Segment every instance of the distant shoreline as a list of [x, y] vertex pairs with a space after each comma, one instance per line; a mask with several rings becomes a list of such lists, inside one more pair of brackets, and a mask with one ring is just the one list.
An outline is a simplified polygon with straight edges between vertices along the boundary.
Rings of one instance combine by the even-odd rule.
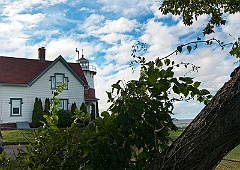
[[185, 127], [189, 125], [192, 121], [194, 119], [174, 119], [173, 122], [177, 127]]

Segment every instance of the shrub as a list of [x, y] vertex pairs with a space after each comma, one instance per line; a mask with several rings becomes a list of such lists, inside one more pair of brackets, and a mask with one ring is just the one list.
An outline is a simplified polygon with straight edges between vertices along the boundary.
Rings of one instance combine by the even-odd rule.
[[44, 110], [44, 114], [49, 115], [50, 105], [50, 99], [48, 98], [45, 99]]
[[71, 113], [73, 116], [77, 107], [75, 101], [73, 104], [72, 102], [71, 109]]
[[71, 112], [68, 110], [59, 110], [57, 114], [58, 116], [58, 127], [64, 128], [66, 127], [70, 127], [73, 121]]
[[32, 112], [32, 120], [33, 126], [38, 127], [42, 125], [41, 121], [43, 121], [43, 109], [41, 99], [38, 99], [36, 96], [34, 104], [34, 108]]
[[87, 113], [87, 108], [85, 103], [82, 103], [81, 108], [80, 106], [80, 110], [81, 110], [85, 113]]

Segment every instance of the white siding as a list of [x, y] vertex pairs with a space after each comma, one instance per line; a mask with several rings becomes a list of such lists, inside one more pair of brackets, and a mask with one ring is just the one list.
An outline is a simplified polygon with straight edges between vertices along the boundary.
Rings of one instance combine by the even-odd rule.
[[[9, 86], [0, 86], [0, 119], [1, 123], [15, 122], [20, 121], [25, 121], [32, 122], [32, 113], [34, 102], [36, 97], [41, 98], [44, 107], [45, 98], [52, 98], [52, 92], [51, 85], [50, 76], [54, 76], [54, 73], [64, 73], [66, 78], [68, 76], [68, 89], [63, 91], [57, 98], [64, 99], [69, 99], [68, 109], [70, 109], [73, 102], [76, 102], [78, 109], [84, 101], [84, 87], [68, 70], [63, 64], [59, 61], [34, 83], [31, 87]], [[10, 116], [10, 98], [22, 98], [23, 103], [22, 106], [22, 116]]]
[[[31, 105], [29, 96], [29, 92], [30, 88], [28, 87], [10, 86], [0, 86], [0, 119], [1, 123], [15, 122], [20, 121], [31, 121], [31, 109], [30, 111]], [[20, 116], [11, 116], [11, 111], [10, 98], [22, 98], [22, 103], [23, 101], [22, 108], [22, 115]]]
[[94, 89], [95, 88], [94, 85], [94, 73], [90, 71], [84, 71], [86, 70], [83, 71], [86, 78], [89, 86], [91, 86], [89, 87]]
[[68, 78], [68, 88], [67, 90], [63, 90], [62, 94], [59, 95], [58, 98], [63, 99], [67, 99], [69, 100], [68, 109], [70, 109], [73, 102], [76, 102], [78, 108], [80, 107], [82, 102], [84, 102], [84, 87], [68, 70], [61, 62], [58, 62], [49, 70], [31, 86], [30, 91], [30, 93], [32, 106], [32, 110], [33, 108], [35, 97], [41, 98], [43, 104], [44, 106], [45, 98], [49, 98], [51, 99], [53, 95], [52, 94], [51, 84], [50, 77], [55, 75], [53, 74], [56, 73], [64, 73], [66, 78], [67, 76]]

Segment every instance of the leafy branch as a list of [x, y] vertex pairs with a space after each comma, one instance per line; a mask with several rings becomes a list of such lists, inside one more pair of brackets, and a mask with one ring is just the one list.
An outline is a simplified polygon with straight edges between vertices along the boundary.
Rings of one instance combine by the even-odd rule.
[[204, 0], [198, 1], [200, 0], [164, 0], [161, 5], [159, 9], [164, 15], [169, 14], [175, 15], [182, 16], [183, 22], [185, 25], [189, 26], [193, 24], [194, 18], [197, 22], [198, 17], [204, 14], [209, 15], [210, 19], [206, 25], [206, 26], [203, 31], [203, 35], [214, 33], [214, 27], [219, 27], [220, 25], [224, 25], [226, 24], [226, 20], [225, 20], [223, 15], [226, 13], [234, 14], [240, 11], [240, 2], [236, 0], [227, 0], [229, 1], [224, 0], [214, 1]]
[[[160, 60], [164, 60], [164, 59], [168, 58], [174, 54], [182, 53], [183, 49], [183, 47], [187, 47], [186, 48], [189, 53], [193, 50], [196, 50], [198, 48], [198, 44], [212, 45], [214, 43], [218, 44], [221, 48], [222, 50], [227, 46], [236, 44], [234, 43], [228, 43], [224, 44], [224, 42], [222, 42], [219, 40], [215, 38], [213, 38], [206, 40], [201, 40], [200, 36], [199, 38], [198, 36], [197, 41], [195, 41], [189, 42], [178, 46], [177, 49], [172, 52], [166, 56], [161, 58]], [[230, 53], [231, 55], [235, 55], [235, 53]]]

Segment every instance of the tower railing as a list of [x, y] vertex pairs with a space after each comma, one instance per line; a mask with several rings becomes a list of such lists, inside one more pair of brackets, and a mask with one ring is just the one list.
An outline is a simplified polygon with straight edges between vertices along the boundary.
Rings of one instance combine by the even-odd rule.
[[87, 70], [95, 72], [97, 72], [96, 66], [92, 65], [88, 65], [90, 66], [81, 66], [82, 68], [82, 70]]

